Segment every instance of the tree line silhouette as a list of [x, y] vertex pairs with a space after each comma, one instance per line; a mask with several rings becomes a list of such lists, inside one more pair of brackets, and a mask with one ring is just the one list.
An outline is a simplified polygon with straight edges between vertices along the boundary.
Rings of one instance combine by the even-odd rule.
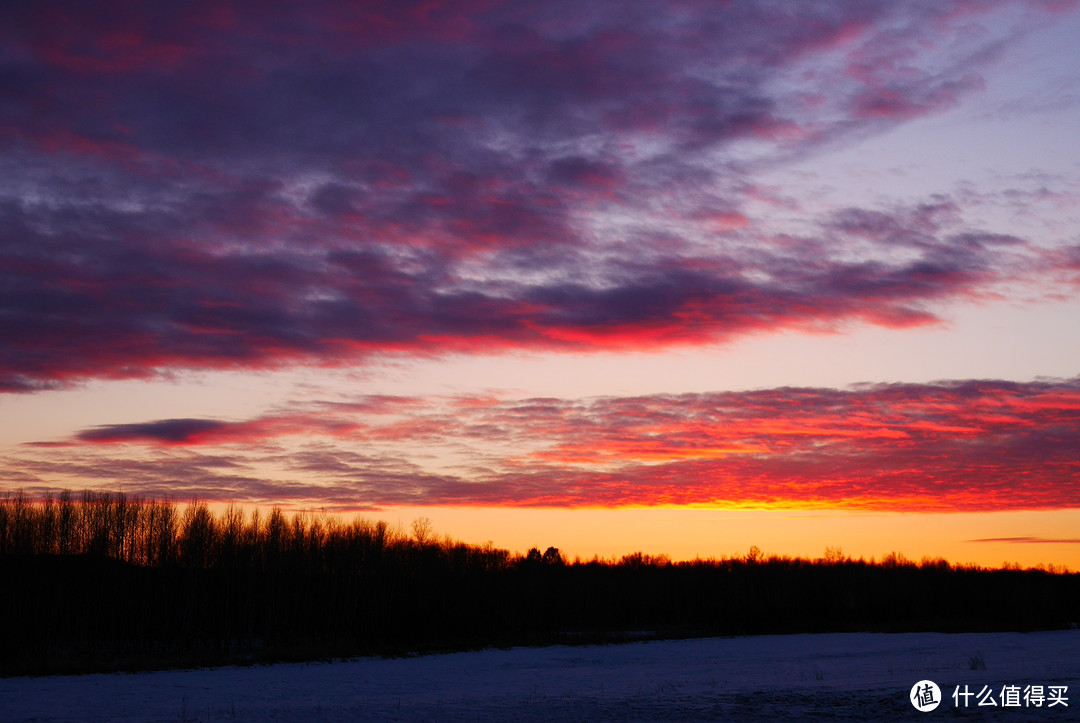
[[652, 637], [831, 631], [1024, 630], [1066, 627], [1080, 620], [1080, 575], [1057, 569], [986, 568], [952, 565], [942, 559], [913, 562], [894, 552], [879, 562], [852, 559], [832, 548], [819, 560], [765, 555], [755, 546], [745, 556], [681, 562], [637, 552], [615, 560], [567, 561], [555, 546], [516, 555], [491, 545], [477, 546], [437, 537], [428, 519], [414, 521], [411, 533], [359, 518], [349, 521], [323, 514], [244, 511], [232, 504], [217, 516], [199, 501], [184, 506], [108, 493], [86, 492], [33, 501], [20, 492], [0, 499], [0, 674], [48, 673], [461, 649], [497, 645], [590, 642]]

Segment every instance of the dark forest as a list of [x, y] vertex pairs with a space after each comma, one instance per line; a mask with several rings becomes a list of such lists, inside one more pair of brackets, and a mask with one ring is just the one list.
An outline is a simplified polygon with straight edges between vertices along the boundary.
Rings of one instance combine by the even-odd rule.
[[765, 555], [754, 546], [745, 556], [680, 562], [636, 552], [611, 560], [569, 561], [553, 546], [518, 555], [490, 546], [469, 545], [437, 537], [427, 520], [417, 520], [409, 533], [359, 518], [349, 522], [327, 514], [245, 513], [234, 505], [215, 515], [199, 501], [184, 506], [132, 498], [120, 493], [67, 493], [37, 501], [17, 492], [0, 499], [0, 675], [41, 674], [331, 658], [365, 654], [396, 655], [498, 646], [625, 641], [642, 638], [803, 632], [1036, 630], [1074, 626], [1080, 618], [1080, 575], [1057, 569], [984, 568], [951, 564], [942, 559], [914, 562], [895, 552], [878, 561], [853, 560], [832, 549], [816, 560]]

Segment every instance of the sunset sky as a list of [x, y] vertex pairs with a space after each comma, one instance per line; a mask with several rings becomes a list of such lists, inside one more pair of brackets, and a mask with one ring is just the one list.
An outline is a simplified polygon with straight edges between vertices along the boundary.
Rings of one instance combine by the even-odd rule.
[[441, 534], [518, 551], [551, 545], [584, 558], [642, 551], [682, 558], [742, 554], [753, 544], [770, 553], [819, 557], [829, 545], [855, 556], [943, 556], [958, 562], [1080, 565], [1080, 2], [1065, 0], [538, 2], [45, 2], [5, 3], [0, 14], [0, 490], [109, 489], [150, 497], [355, 513], [396, 523], [426, 515]]

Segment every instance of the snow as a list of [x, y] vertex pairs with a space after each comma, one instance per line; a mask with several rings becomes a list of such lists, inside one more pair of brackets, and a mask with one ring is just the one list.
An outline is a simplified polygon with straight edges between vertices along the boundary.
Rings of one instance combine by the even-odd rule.
[[[1080, 709], [1080, 630], [1030, 633], [945, 634], [806, 634], [639, 642], [627, 644], [501, 649], [394, 659], [362, 658], [345, 661], [102, 675], [0, 678], [0, 721], [218, 721], [523, 720], [527, 721], [596, 720], [919, 719], [936, 716], [988, 718], [994, 720], [1076, 720]], [[1005, 685], [1067, 686], [1068, 706], [1001, 708], [1000, 690]], [[920, 714], [907, 699], [912, 685], [926, 678], [938, 683], [944, 699], [937, 711]], [[957, 684], [977, 693], [984, 685], [993, 689], [998, 708], [957, 707], [951, 696]], [[980, 654], [986, 669], [972, 669], [972, 658]]]

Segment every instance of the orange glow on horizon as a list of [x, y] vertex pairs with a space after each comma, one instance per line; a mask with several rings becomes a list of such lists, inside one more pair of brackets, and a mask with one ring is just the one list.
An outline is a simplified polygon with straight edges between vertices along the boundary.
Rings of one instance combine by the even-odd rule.
[[1074, 531], [1080, 528], [1080, 509], [981, 513], [895, 512], [876, 510], [838, 510], [812, 505], [797, 509], [786, 507], [735, 507], [660, 505], [653, 507], [555, 509], [404, 507], [364, 513], [368, 519], [384, 519], [406, 531], [414, 518], [428, 517], [439, 533], [474, 544], [492, 544], [522, 554], [531, 547], [556, 546], [571, 559], [616, 558], [636, 551], [678, 559], [742, 556], [754, 544], [766, 554], [816, 559], [822, 557], [826, 548], [840, 548], [845, 556], [879, 560], [893, 551], [915, 561], [943, 558], [952, 563], [995, 567], [1016, 563], [1028, 568], [1046, 564], [1080, 571], [1080, 541]]

